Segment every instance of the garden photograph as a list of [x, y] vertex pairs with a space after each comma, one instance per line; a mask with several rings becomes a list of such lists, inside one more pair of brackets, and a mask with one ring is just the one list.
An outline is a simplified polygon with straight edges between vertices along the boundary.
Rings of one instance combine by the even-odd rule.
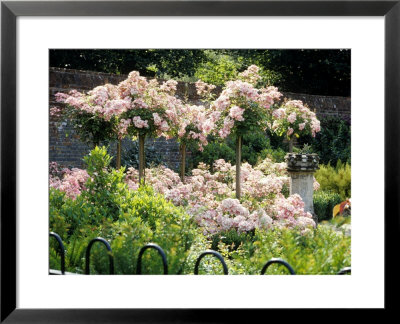
[[49, 275], [351, 275], [351, 49], [49, 49]]

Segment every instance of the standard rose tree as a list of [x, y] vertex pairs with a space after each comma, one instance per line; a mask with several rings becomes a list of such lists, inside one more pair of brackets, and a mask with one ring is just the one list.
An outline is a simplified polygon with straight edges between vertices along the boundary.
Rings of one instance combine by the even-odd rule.
[[[232, 133], [236, 138], [236, 196], [239, 200], [241, 195], [240, 174], [242, 137], [247, 133], [251, 133], [255, 131], [264, 131], [267, 127], [270, 120], [273, 107], [282, 95], [276, 87], [257, 87], [257, 84], [260, 79], [259, 68], [252, 64], [248, 69], [238, 75], [238, 79], [233, 81], [226, 82], [222, 92], [216, 99], [210, 102], [210, 111], [209, 115], [214, 129], [214, 133], [223, 139]], [[208, 85], [201, 83], [203, 89], [208, 90]]]
[[62, 93], [58, 93], [55, 95], [57, 102], [66, 104], [65, 108], [61, 109], [57, 107], [51, 108], [50, 113], [52, 115], [64, 116], [71, 121], [75, 130], [82, 141], [92, 143], [95, 147], [102, 143], [106, 143], [118, 139], [118, 147], [117, 166], [119, 169], [120, 163], [120, 142], [121, 138], [119, 130], [119, 119], [122, 113], [126, 111], [130, 106], [130, 101], [121, 99], [116, 86], [107, 83], [106, 85], [97, 87], [85, 94], [72, 89], [68, 94]]
[[170, 133], [169, 131], [170, 136], [176, 138], [179, 143], [179, 148], [181, 157], [180, 174], [181, 181], [185, 183], [185, 170], [186, 150], [187, 144], [192, 144], [192, 147], [197, 147], [201, 152], [204, 146], [208, 144], [207, 135], [213, 130], [213, 126], [208, 117], [208, 112], [204, 106], [200, 105], [193, 105], [180, 103], [174, 106], [174, 113], [171, 119], [173, 121]]
[[311, 134], [314, 138], [320, 130], [320, 121], [317, 119], [315, 114], [299, 100], [291, 100], [284, 103], [283, 106], [275, 110], [272, 114], [273, 118], [272, 129], [275, 133], [282, 137], [284, 134], [289, 141], [289, 153], [293, 152], [293, 138]]
[[138, 137], [139, 143], [139, 175], [140, 181], [144, 180], [144, 161], [145, 159], [144, 146], [145, 137], [158, 137], [163, 136], [168, 137], [168, 133], [172, 124], [176, 123], [176, 117], [175, 107], [181, 104], [180, 100], [173, 96], [176, 90], [177, 81], [169, 80], [161, 84], [155, 79], [149, 81], [144, 77], [140, 76], [139, 72], [133, 70], [126, 80], [122, 81], [118, 86], [119, 97], [130, 103], [129, 108], [121, 114], [119, 130], [122, 135], [128, 134], [133, 137]]

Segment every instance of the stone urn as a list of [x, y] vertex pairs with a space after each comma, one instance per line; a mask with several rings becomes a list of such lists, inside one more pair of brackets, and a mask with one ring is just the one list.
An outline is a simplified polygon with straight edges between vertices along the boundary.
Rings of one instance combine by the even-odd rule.
[[317, 218], [314, 212], [313, 203], [313, 185], [314, 175], [315, 171], [319, 169], [319, 156], [316, 154], [306, 154], [288, 153], [285, 157], [286, 164], [290, 179], [290, 195], [295, 194], [299, 194], [304, 202], [305, 206], [305, 211], [309, 212], [313, 215], [313, 219], [317, 224]]

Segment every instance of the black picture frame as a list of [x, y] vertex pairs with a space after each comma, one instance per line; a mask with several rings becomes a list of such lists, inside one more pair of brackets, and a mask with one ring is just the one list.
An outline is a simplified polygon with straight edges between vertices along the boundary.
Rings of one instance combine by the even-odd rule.
[[[202, 310], [139, 309], [16, 309], [16, 195], [17, 185], [16, 162], [16, 81], [16, 19], [20, 16], [384, 16], [385, 22], [385, 171], [385, 299], [385, 310], [394, 308], [395, 299], [390, 297], [398, 282], [398, 276], [393, 264], [398, 256], [394, 239], [399, 237], [399, 214], [400, 198], [398, 185], [400, 177], [399, 171], [400, 89], [400, 0], [388, 1], [262, 1], [116, 1], [2, 1], [1, 6], [1, 242], [1, 323], [84, 323], [173, 322], [177, 323], [234, 321], [242, 310], [215, 310], [210, 313]], [[260, 314], [254, 314], [265, 310], [252, 310], [251, 319]], [[373, 271], [373, 256], [371, 256], [371, 268], [364, 271]]]

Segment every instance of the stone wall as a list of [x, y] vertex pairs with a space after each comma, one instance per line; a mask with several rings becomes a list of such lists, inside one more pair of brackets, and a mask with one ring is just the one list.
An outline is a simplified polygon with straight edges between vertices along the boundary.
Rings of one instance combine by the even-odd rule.
[[338, 116], [344, 119], [349, 120], [351, 117], [351, 97], [328, 96], [324, 96], [304, 94], [285, 92], [283, 92], [284, 97], [289, 98], [295, 100], [301, 100], [309, 106], [317, 115], [320, 118], [331, 116]]
[[[67, 92], [74, 89], [80, 91], [89, 91], [95, 87], [106, 83], [117, 84], [126, 78], [126, 75], [118, 75], [88, 71], [84, 71], [54, 68], [49, 68], [49, 105], [52, 107], [57, 105], [54, 95], [58, 92]], [[56, 126], [56, 119], [50, 118], [49, 133], [49, 160], [54, 161], [63, 166], [74, 167], [83, 167], [82, 157], [91, 149], [87, 144], [81, 142], [78, 136], [73, 133], [72, 126], [65, 122], [62, 126]], [[351, 111], [351, 99], [344, 97], [333, 97], [291, 93], [284, 93], [284, 97], [300, 100], [310, 105], [319, 117], [330, 116], [341, 116], [349, 119]], [[146, 147], [159, 151], [166, 165], [176, 170], [179, 165], [179, 151], [177, 143], [173, 140], [158, 139], [154, 140], [148, 139], [146, 142]], [[177, 96], [181, 98], [186, 97], [193, 103], [199, 103], [199, 97], [197, 96], [194, 84], [190, 83], [179, 82], [177, 88]], [[123, 142], [123, 149], [129, 149], [132, 145], [132, 141], [126, 138]], [[115, 143], [110, 146], [110, 152], [115, 152]]]

